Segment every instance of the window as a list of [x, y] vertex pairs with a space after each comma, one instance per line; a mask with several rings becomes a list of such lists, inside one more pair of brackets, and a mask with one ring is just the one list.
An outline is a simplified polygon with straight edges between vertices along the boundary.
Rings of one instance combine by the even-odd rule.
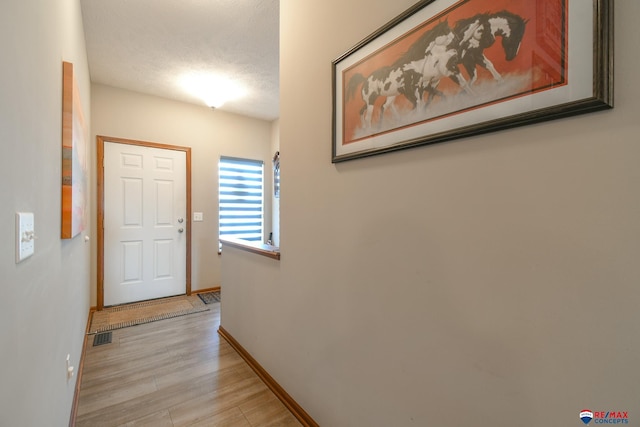
[[225, 157], [221, 157], [219, 164], [219, 236], [235, 238], [251, 241], [262, 241], [263, 237], [263, 161]]

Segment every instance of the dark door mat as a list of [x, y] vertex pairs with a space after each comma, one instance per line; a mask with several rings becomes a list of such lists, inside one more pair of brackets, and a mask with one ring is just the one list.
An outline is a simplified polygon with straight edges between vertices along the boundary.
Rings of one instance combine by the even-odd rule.
[[112, 332], [106, 332], [102, 333], [99, 333], [94, 336], [93, 346], [97, 346], [110, 343], [112, 342]]
[[212, 291], [214, 292], [197, 293], [198, 297], [206, 304], [208, 304], [217, 303], [221, 301], [221, 298], [220, 291]]

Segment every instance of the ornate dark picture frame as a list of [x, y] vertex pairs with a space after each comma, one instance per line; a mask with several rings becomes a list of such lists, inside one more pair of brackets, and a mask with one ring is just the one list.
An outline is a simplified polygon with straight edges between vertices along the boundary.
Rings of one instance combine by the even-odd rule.
[[423, 0], [392, 20], [332, 62], [333, 110], [332, 162], [338, 162], [555, 119], [606, 109], [613, 108], [613, 0]]

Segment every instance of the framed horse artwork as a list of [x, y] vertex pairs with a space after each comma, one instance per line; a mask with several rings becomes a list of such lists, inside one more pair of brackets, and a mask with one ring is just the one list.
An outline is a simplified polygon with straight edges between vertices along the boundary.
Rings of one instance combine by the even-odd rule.
[[422, 0], [369, 36], [332, 62], [333, 110], [332, 162], [339, 162], [421, 145], [435, 143], [613, 107], [613, 0]]

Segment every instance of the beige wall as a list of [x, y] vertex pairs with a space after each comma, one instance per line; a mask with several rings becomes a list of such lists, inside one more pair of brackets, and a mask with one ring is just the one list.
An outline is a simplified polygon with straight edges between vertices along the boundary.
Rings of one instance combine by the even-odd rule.
[[[90, 86], [79, 0], [12, 0], [3, 2], [0, 18], [0, 52], [3, 60], [0, 69], [0, 169], [2, 176], [0, 183], [0, 357], [0, 426], [68, 426], [77, 374], [68, 382], [66, 375], [66, 355], [70, 355], [71, 363], [78, 367], [89, 310], [89, 273], [90, 245], [84, 242], [85, 232], [71, 240], [60, 240], [61, 208], [62, 61], [73, 62], [86, 121], [90, 120]], [[36, 238], [34, 255], [19, 264], [15, 262], [15, 213], [21, 211], [34, 212]], [[90, 224], [92, 220], [90, 210], [87, 218]]]
[[[263, 160], [265, 164], [265, 239], [270, 231], [271, 211], [270, 183], [272, 124], [266, 121], [254, 119], [194, 105], [169, 100], [97, 84], [92, 84], [92, 141], [95, 146], [95, 136], [99, 135], [191, 147], [192, 151], [192, 208], [194, 212], [204, 212], [204, 222], [192, 222], [192, 290], [205, 289], [220, 285], [220, 258], [218, 254], [218, 160], [221, 155]], [[96, 277], [92, 272], [91, 302], [96, 305]]]
[[366, 0], [309, 2], [281, 1], [281, 89], [280, 148], [284, 154], [280, 206], [282, 261], [275, 263], [236, 251], [223, 255], [223, 295], [222, 324], [322, 426], [507, 426], [578, 425], [580, 409], [629, 411], [636, 423], [640, 376], [637, 366], [640, 343], [637, 334], [640, 273], [640, 167], [637, 71], [640, 64], [635, 49], [640, 2], [614, 1], [616, 20], [615, 109], [335, 165], [331, 163], [331, 61], [412, 4], [412, 0]]

